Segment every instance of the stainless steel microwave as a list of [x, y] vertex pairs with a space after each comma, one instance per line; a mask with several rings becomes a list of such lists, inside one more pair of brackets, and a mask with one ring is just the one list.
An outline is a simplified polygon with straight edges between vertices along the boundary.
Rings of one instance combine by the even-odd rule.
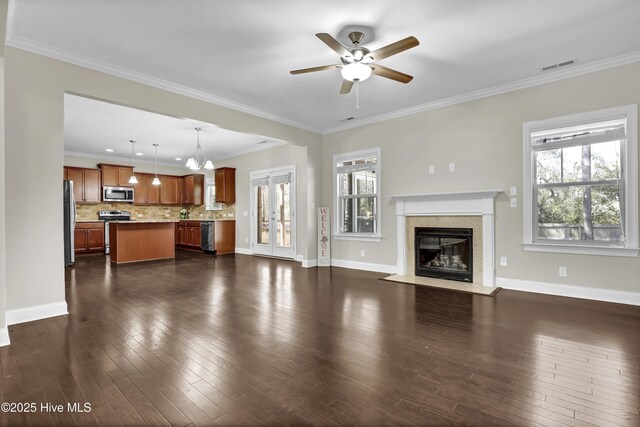
[[103, 196], [102, 200], [112, 202], [134, 202], [134, 188], [124, 187], [103, 186]]

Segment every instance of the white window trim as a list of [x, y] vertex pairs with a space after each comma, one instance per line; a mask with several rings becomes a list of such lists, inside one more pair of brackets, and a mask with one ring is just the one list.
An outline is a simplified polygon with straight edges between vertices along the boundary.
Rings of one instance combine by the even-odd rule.
[[[625, 106], [564, 116], [544, 120], [527, 122], [523, 124], [523, 134], [524, 148], [523, 152], [524, 178], [523, 194], [524, 230], [523, 249], [527, 251], [634, 257], [638, 256], [638, 150], [638, 105]], [[574, 126], [624, 117], [627, 118], [627, 137], [620, 151], [624, 153], [625, 211], [626, 222], [624, 231], [627, 239], [627, 247], [616, 246], [579, 244], [575, 242], [536, 242], [533, 235], [533, 223], [535, 216], [534, 211], [532, 173], [534, 167], [531, 146], [531, 133], [558, 128]]]
[[[369, 149], [337, 154], [333, 155], [333, 208], [334, 216], [332, 238], [339, 240], [366, 241], [373, 242], [380, 242], [382, 238], [382, 170], [381, 149], [378, 147]], [[337, 163], [343, 161], [367, 157], [371, 157], [376, 156], [376, 186], [377, 190], [376, 213], [376, 233], [346, 233], [340, 232], [340, 223], [341, 219], [339, 214], [339, 196], [337, 176]]]

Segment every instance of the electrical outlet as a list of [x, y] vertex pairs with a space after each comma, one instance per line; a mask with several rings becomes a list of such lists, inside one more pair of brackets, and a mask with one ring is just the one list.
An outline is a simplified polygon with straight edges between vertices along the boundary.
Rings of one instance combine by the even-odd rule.
[[365, 251], [363, 248], [360, 252], [360, 256], [363, 257], [365, 257]]
[[435, 172], [435, 166], [433, 165], [429, 165], [428, 170], [429, 174], [434, 174]]
[[139, 218], [143, 217], [143, 214], [138, 213], [137, 216]]
[[512, 196], [516, 196], [517, 194], [517, 187], [515, 186], [511, 186], [510, 189], [510, 195]]
[[559, 269], [559, 277], [567, 277], [568, 275], [568, 271], [567, 267], [563, 266], [560, 266]]
[[451, 162], [453, 163], [449, 163], [449, 172], [454, 172], [456, 168], [455, 165], [455, 163]]
[[501, 257], [500, 258], [500, 266], [505, 267], [509, 266], [508, 265], [508, 262], [507, 257], [503, 256]]
[[517, 198], [513, 197], [511, 198], [510, 199], [510, 207], [514, 208], [517, 207]]

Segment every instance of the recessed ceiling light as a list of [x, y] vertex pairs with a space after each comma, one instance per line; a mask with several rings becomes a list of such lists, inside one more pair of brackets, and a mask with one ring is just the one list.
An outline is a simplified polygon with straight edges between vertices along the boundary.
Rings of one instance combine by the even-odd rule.
[[140, 152], [136, 153], [137, 156], [143, 156], [144, 154]]
[[176, 161], [180, 161], [183, 159], [179, 157], [176, 157], [175, 159]]
[[114, 152], [114, 150], [110, 148], [108, 148], [104, 151], [109, 152]]

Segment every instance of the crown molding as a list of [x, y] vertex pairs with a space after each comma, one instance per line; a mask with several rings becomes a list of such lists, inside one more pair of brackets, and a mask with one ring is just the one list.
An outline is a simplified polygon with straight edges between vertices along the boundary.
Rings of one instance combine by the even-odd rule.
[[322, 130], [282, 117], [278, 116], [266, 111], [182, 85], [100, 61], [78, 54], [27, 39], [13, 34], [13, 6], [8, 19], [6, 45], [65, 62], [126, 79], [153, 87], [189, 97], [248, 114], [318, 134], [322, 134]]
[[323, 135], [339, 132], [389, 120], [462, 103], [544, 84], [628, 64], [640, 61], [640, 51], [635, 51], [624, 55], [559, 70], [505, 84], [463, 94], [379, 115], [350, 122], [325, 129]]

